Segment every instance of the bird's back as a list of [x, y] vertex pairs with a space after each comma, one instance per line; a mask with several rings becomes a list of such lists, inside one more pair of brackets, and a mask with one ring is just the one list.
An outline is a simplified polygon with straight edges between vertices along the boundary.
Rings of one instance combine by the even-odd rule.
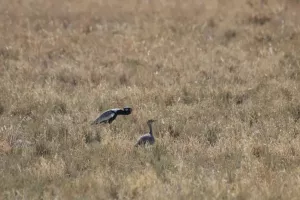
[[137, 143], [136, 142], [136, 146], [141, 145], [145, 145], [147, 143], [151, 144], [150, 145], [154, 144], [155, 140], [153, 136], [148, 133], [140, 137]]
[[92, 124], [97, 124], [107, 122], [114, 117], [115, 117], [116, 111], [118, 109], [110, 109], [112, 110], [108, 110], [101, 114]]

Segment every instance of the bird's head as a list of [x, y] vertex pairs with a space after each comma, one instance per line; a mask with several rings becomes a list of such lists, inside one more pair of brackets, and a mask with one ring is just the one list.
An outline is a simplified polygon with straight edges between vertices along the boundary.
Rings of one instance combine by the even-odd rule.
[[127, 114], [131, 114], [132, 110], [132, 108], [128, 107], [124, 107], [124, 109], [123, 109]]
[[156, 120], [151, 119], [147, 121], [147, 124], [151, 124], [156, 121], [158, 120]]

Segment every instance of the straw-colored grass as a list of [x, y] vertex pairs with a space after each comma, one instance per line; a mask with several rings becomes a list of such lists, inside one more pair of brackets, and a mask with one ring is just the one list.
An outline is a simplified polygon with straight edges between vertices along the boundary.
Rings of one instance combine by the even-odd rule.
[[[300, 3], [296, 0], [233, 0], [227, 1], [205, 0], [148, 0], [59, 1], [33, 0], [11, 1], [5, 0], [0, 3], [0, 199], [184, 199], [298, 199], [300, 195], [300, 47]], [[133, 112], [130, 116], [120, 116], [110, 125], [90, 126], [91, 122], [105, 109], [131, 105]], [[148, 130], [146, 123], [147, 119], [158, 119], [154, 124], [155, 145], [147, 148], [134, 148], [135, 141]]]

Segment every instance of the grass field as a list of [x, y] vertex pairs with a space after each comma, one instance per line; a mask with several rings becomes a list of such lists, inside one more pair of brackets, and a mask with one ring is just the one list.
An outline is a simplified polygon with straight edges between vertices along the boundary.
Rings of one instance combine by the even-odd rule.
[[[299, 0], [232, 0], [228, 1], [212, 0], [101, 0], [69, 0], [65, 1], [27, 0], [2, 0], [0, 7], [0, 199], [216, 199], [299, 199], [300, 195], [300, 5]], [[133, 114], [126, 116], [120, 116], [110, 125], [90, 126], [91, 122], [105, 109], [132, 106]], [[147, 148], [133, 148], [139, 136], [148, 131], [147, 119], [158, 119], [154, 124], [155, 145]]]

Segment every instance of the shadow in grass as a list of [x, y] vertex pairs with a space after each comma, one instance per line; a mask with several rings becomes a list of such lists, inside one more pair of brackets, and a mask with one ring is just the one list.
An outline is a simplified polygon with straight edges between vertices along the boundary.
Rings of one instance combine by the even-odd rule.
[[216, 127], [208, 127], [206, 132], [205, 133], [205, 137], [207, 141], [208, 141], [211, 146], [213, 146], [217, 143], [219, 139], [219, 135], [220, 129]]
[[5, 109], [5, 108], [1, 102], [0, 105], [0, 115], [2, 115], [4, 113]]
[[51, 149], [50, 151], [49, 144], [48, 146], [45, 142], [41, 142], [37, 144], [36, 143], [35, 150], [35, 154], [38, 156], [46, 156], [51, 154]]
[[171, 137], [174, 138], [178, 138], [180, 136], [180, 132], [177, 130], [175, 130], [177, 129], [172, 126], [170, 124], [168, 127], [168, 131]]
[[261, 26], [271, 21], [271, 17], [264, 15], [255, 15], [248, 18], [249, 23], [256, 25], [260, 25]]
[[294, 105], [289, 105], [287, 108], [287, 110], [294, 120], [294, 122], [298, 122], [298, 121], [300, 118], [300, 105], [298, 104]]

